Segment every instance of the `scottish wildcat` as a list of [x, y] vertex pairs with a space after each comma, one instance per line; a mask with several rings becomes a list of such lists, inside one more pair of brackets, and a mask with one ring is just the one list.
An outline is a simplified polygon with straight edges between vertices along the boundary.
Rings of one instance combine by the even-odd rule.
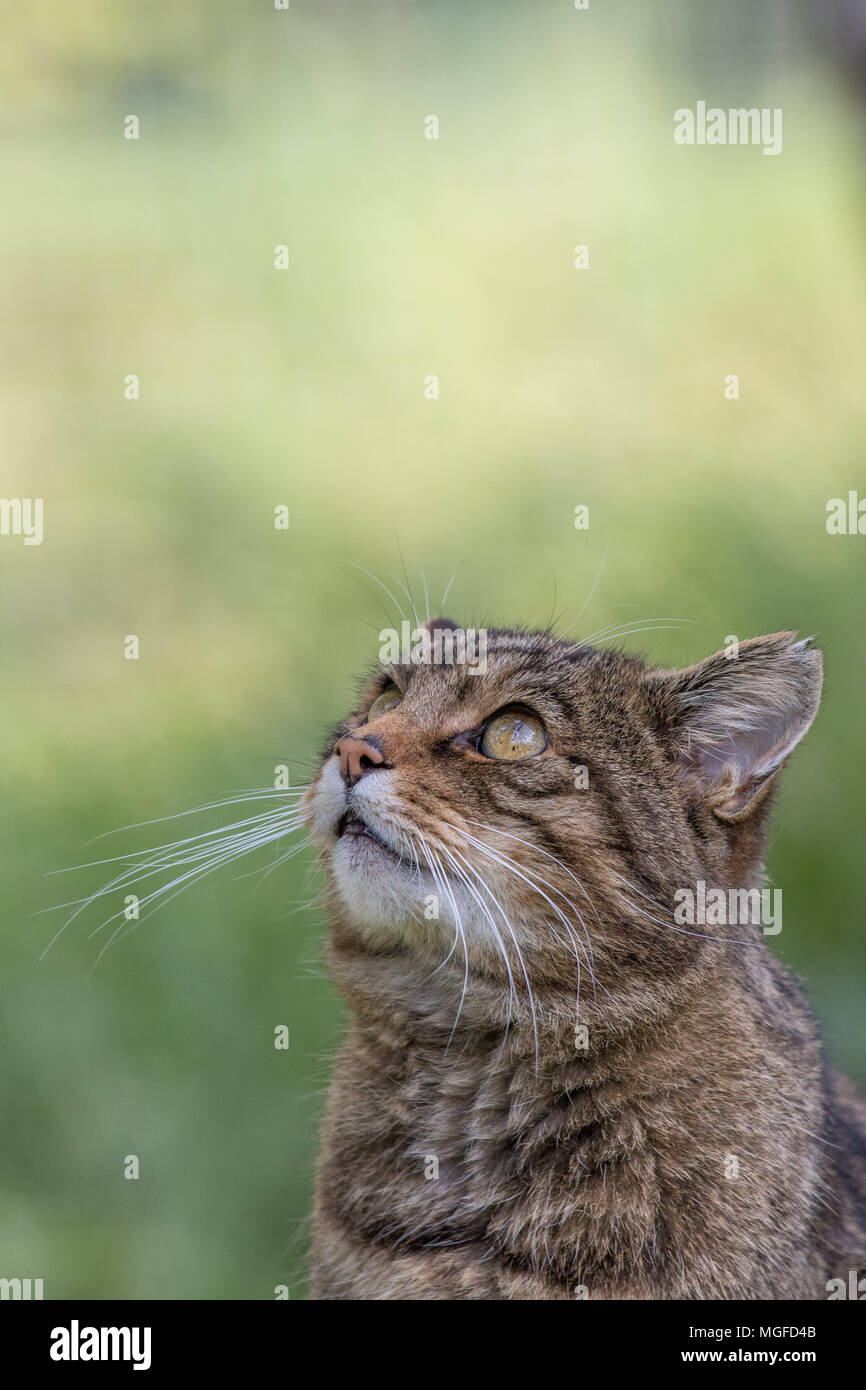
[[827, 1283], [861, 1264], [866, 1246], [866, 1107], [848, 1081], [827, 1068], [813, 1018], [799, 988], [767, 948], [752, 911], [718, 924], [676, 925], [676, 891], [710, 884], [738, 903], [760, 881], [762, 849], [776, 774], [817, 713], [822, 655], [789, 632], [755, 639], [684, 670], [656, 670], [631, 657], [558, 639], [548, 632], [490, 631], [485, 675], [455, 663], [396, 666], [372, 676], [354, 713], [335, 732], [303, 805], [327, 870], [331, 968], [350, 1010], [348, 1031], [331, 1084], [316, 1192], [313, 1297], [322, 1299], [827, 1298]]

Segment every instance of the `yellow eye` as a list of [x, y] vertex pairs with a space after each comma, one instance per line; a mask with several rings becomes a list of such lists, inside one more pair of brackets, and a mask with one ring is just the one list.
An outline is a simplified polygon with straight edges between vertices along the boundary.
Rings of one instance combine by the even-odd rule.
[[401, 702], [403, 696], [396, 685], [390, 684], [373, 702], [368, 712], [365, 722], [368, 722], [389, 710]]
[[543, 752], [548, 742], [546, 732], [540, 719], [526, 712], [513, 709], [502, 711], [493, 717], [484, 730], [480, 744], [481, 751], [488, 757], [503, 760], [515, 760]]

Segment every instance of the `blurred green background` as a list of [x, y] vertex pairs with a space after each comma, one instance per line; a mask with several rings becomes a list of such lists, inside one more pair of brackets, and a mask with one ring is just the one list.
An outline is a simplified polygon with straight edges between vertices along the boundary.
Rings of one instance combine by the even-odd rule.
[[[271, 1298], [278, 1283], [301, 1297], [316, 1127], [342, 1012], [322, 969], [316, 871], [307, 852], [256, 886], [245, 865], [216, 874], [148, 920], [99, 960], [98, 907], [79, 918], [39, 960], [63, 915], [38, 911], [100, 886], [101, 870], [47, 877], [49, 871], [201, 829], [183, 820], [86, 845], [93, 835], [270, 782], [278, 761], [302, 784], [329, 725], [342, 716], [386, 620], [357, 563], [386, 577], [405, 563], [419, 603], [423, 571], [435, 601], [456, 568], [448, 609], [462, 623], [571, 623], [605, 567], [574, 636], [617, 622], [648, 628], [621, 643], [661, 664], [686, 664], [739, 637], [791, 627], [820, 638], [828, 666], [823, 713], [785, 775], [768, 862], [784, 897], [784, 931], [771, 944], [806, 980], [836, 1060], [866, 1083], [863, 806], [864, 538], [826, 534], [826, 500], [866, 486], [863, 469], [866, 241], [861, 103], [793, 5], [632, 4], [404, 3], [154, 3], [54, 1], [0, 6], [3, 327], [0, 390], [3, 496], [44, 498], [44, 544], [0, 537], [4, 835], [0, 1276], [43, 1277], [46, 1297]], [[675, 147], [673, 111], [696, 103], [784, 108], [784, 149]], [[123, 660], [126, 634], [140, 636], [141, 660]], [[123, 1179], [124, 1155], [139, 1155], [140, 1181]], [[273, 529], [276, 505], [290, 506], [290, 530]], [[289, 1026], [291, 1049], [275, 1051], [273, 1029]], [[290, 247], [290, 269], [274, 270], [275, 245]], [[575, 245], [589, 246], [590, 269], [573, 269]], [[139, 116], [140, 140], [123, 138], [126, 115]], [[140, 400], [124, 399], [124, 378], [140, 377]], [[724, 399], [727, 374], [740, 377], [740, 400]], [[572, 524], [579, 503], [591, 508], [588, 532]], [[439, 141], [423, 138], [429, 114], [440, 119]], [[440, 399], [424, 398], [427, 375], [439, 376]]]

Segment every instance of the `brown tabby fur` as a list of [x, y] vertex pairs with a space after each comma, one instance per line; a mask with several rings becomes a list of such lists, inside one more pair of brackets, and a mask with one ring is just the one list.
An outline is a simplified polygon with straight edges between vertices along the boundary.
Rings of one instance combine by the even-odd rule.
[[[328, 876], [329, 965], [349, 1007], [349, 1028], [331, 1083], [316, 1192], [312, 1293], [317, 1299], [826, 1299], [826, 1282], [862, 1264], [866, 1243], [866, 1107], [849, 1082], [829, 1069], [804, 995], [752, 925], [673, 927], [673, 890], [703, 881], [726, 888], [761, 884], [764, 837], [777, 769], [815, 714], [820, 690], [821, 655], [788, 632], [742, 644], [736, 662], [720, 654], [685, 671], [660, 671], [624, 654], [584, 647], [543, 632], [490, 631], [488, 672], [472, 676], [461, 665], [412, 665], [372, 677], [356, 710], [334, 734], [305, 802]], [[487, 885], [470, 878], [501, 936], [514, 984], [491, 925], [466, 889], [457, 906], [478, 920], [465, 951], [444, 901], [443, 920], [426, 920], [420, 905], [443, 886], [415, 869], [432, 852], [454, 886], [443, 846], [462, 856]], [[517, 761], [488, 760], [475, 748], [475, 733], [493, 713], [518, 701], [543, 719], [551, 742], [544, 753]], [[399, 863], [365, 839], [336, 874], [341, 816], [360, 806], [369, 825], [413, 863]], [[385, 758], [351, 787], [339, 779], [335, 743], [350, 732], [372, 739]], [[364, 725], [365, 711], [394, 675], [404, 692], [402, 703]], [[369, 900], [381, 888], [396, 904], [378, 920]], [[588, 1028], [588, 1050], [575, 1048], [579, 964], [579, 1022]], [[588, 788], [574, 787], [578, 766], [588, 768]]]

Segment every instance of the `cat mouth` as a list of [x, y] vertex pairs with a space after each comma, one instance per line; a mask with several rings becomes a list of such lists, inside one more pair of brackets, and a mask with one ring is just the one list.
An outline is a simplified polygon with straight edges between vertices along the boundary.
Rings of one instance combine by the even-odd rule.
[[341, 819], [336, 828], [336, 835], [338, 839], [348, 845], [366, 842], [370, 843], [396, 863], [405, 863], [401, 854], [390, 845], [361, 818], [355, 812], [347, 812]]

